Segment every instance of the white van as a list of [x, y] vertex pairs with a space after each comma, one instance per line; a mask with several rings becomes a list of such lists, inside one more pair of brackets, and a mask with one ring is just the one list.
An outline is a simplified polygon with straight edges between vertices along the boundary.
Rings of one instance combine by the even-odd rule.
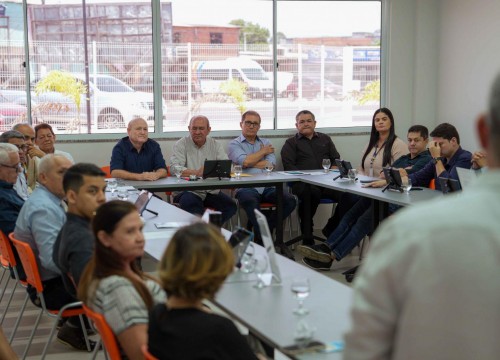
[[200, 89], [203, 94], [216, 94], [221, 93], [221, 84], [231, 79], [239, 80], [247, 84], [247, 94], [249, 98], [272, 99], [273, 93], [273, 82], [264, 71], [262, 67], [255, 61], [246, 57], [235, 57], [217, 61], [202, 61], [198, 63], [195, 70], [198, 78]]

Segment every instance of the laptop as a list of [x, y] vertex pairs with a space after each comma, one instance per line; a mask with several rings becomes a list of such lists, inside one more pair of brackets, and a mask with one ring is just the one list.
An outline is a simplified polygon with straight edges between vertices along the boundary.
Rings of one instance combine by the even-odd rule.
[[238, 228], [230, 235], [229, 243], [232, 248], [235, 261], [235, 266], [239, 269], [241, 266], [241, 260], [249, 244], [254, 238], [254, 234], [246, 229], [242, 228]]
[[[152, 193], [147, 191], [148, 190], [142, 190], [139, 194], [135, 202], [135, 205], [137, 210], [142, 217], [144, 211], [148, 211], [154, 213], [155, 215], [155, 213], [151, 211], [146, 209], [153, 195]], [[156, 215], [158, 215], [157, 212]]]
[[458, 175], [458, 179], [463, 190], [471, 186], [469, 185], [474, 181], [478, 174], [478, 172], [472, 169], [468, 169], [459, 167], [456, 167], [457, 175]]
[[279, 268], [277, 261], [275, 248], [274, 244], [268, 224], [267, 219], [264, 214], [256, 209], [254, 210], [261, 234], [262, 240], [268, 256], [269, 265], [268, 269], [270, 269], [271, 273], [263, 275], [263, 281], [267, 284], [265, 285], [270, 285], [273, 279], [274, 279], [276, 283], [281, 283], [281, 276]]
[[223, 178], [231, 178], [231, 172], [232, 160], [205, 160], [204, 164], [203, 175], [203, 179], [210, 178], [219, 178], [219, 180]]

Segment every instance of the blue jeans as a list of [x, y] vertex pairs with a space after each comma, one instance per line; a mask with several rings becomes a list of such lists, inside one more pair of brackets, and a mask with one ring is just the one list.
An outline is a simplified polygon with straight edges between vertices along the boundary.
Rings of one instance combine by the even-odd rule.
[[335, 256], [335, 260], [340, 260], [352, 251], [352, 250], [363, 238], [366, 235], [372, 231], [373, 223], [373, 215], [371, 201], [369, 198], [360, 197], [359, 199], [343, 217], [334, 232], [330, 234], [327, 240], [327, 243]]
[[204, 201], [198, 194], [187, 191], [177, 194], [174, 198], [174, 202], [178, 203], [180, 208], [190, 213], [202, 216], [206, 208], [210, 208], [222, 212], [222, 222], [224, 223], [232, 217], [237, 212], [236, 204], [232, 198], [222, 192], [216, 193], [218, 194], [207, 193]]
[[[276, 203], [276, 190], [273, 186], [265, 189], [261, 195], [255, 188], [243, 188], [238, 190], [235, 197], [237, 198], [241, 206], [245, 211], [249, 220], [253, 227], [256, 239], [261, 237], [261, 236], [259, 227], [255, 216], [254, 209], [260, 210], [260, 202]], [[294, 197], [287, 192], [283, 192], [283, 219], [286, 219], [294, 210], [296, 203]], [[271, 232], [272, 233], [276, 226], [276, 211], [272, 211], [270, 216], [268, 218], [269, 227]]]

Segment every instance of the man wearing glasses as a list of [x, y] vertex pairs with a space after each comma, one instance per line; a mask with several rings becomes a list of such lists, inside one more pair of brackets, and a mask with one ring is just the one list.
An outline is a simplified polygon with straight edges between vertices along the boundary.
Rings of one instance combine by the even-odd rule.
[[0, 143], [0, 230], [6, 235], [13, 231], [15, 226], [15, 223], [24, 201], [13, 188], [20, 170], [19, 156], [17, 147], [11, 144], [5, 143]]
[[26, 153], [27, 147], [26, 143], [25, 145], [24, 135], [17, 131], [12, 130], [3, 133], [0, 137], [0, 143], [9, 143], [17, 147], [22, 171], [18, 172], [17, 180], [14, 186], [14, 189], [23, 200], [27, 200], [30, 192], [28, 187], [25, 169], [24, 167], [26, 163], [27, 159]]
[[38, 165], [40, 158], [44, 156], [44, 153], [34, 144], [35, 138], [35, 131], [31, 125], [27, 123], [20, 123], [13, 126], [12, 130], [20, 132], [24, 137], [25, 143], [27, 147], [26, 152], [26, 163], [22, 165], [25, 169], [25, 172], [27, 180], [27, 183], [30, 193], [35, 189], [38, 176]]
[[[244, 173], [257, 174], [262, 173], [267, 163], [276, 164], [275, 150], [269, 140], [259, 137], [257, 134], [260, 128], [261, 118], [257, 111], [249, 110], [242, 115], [240, 126], [242, 130], [242, 134], [230, 142], [228, 149], [228, 156], [234, 164], [241, 165]], [[254, 209], [260, 210], [260, 202], [276, 203], [276, 191], [275, 187], [261, 187], [259, 188], [247, 188], [237, 189], [236, 197], [246, 213], [249, 220], [253, 227], [255, 235], [255, 242], [262, 244], [260, 230], [255, 216]], [[288, 217], [295, 208], [295, 199], [286, 191], [283, 197], [283, 218]], [[271, 215], [268, 220], [271, 233], [276, 228], [276, 211], [272, 211]]]

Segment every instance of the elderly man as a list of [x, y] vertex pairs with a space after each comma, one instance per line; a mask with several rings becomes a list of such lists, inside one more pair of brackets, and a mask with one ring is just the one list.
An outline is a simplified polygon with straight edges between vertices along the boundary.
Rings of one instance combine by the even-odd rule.
[[[330, 159], [331, 164], [335, 165], [335, 159], [339, 159], [340, 156], [332, 140], [328, 135], [315, 131], [316, 123], [314, 114], [308, 110], [302, 110], [296, 116], [296, 122], [297, 134], [291, 138], [287, 139], [281, 151], [283, 166], [285, 170], [303, 170], [322, 169], [322, 159]], [[299, 215], [301, 222], [302, 235], [311, 234], [303, 239], [303, 243], [310, 245], [315, 244], [312, 237], [313, 225], [313, 218], [319, 205], [321, 198], [329, 198], [333, 200], [337, 200], [341, 197], [336, 191], [316, 186], [309, 186], [310, 212], [306, 213], [303, 201], [299, 206]], [[302, 198], [306, 189], [306, 185], [300, 182], [292, 184], [292, 192], [300, 198]], [[304, 226], [308, 221], [310, 224], [310, 228], [305, 230]]]
[[[43, 123], [35, 126], [35, 143], [39, 149], [37, 152], [33, 151], [34, 156], [42, 157], [47, 154], [51, 154], [62, 155], [66, 157], [74, 164], [74, 160], [70, 153], [55, 149], [56, 136], [52, 128], [49, 124]], [[40, 151], [44, 153], [40, 155]]]
[[81, 275], [93, 252], [95, 239], [91, 229], [90, 222], [94, 216], [96, 209], [106, 201], [105, 192], [106, 187], [105, 174], [100, 168], [93, 164], [79, 163], [69, 168], [66, 172], [63, 179], [63, 186], [68, 204], [68, 208], [66, 221], [58, 235], [53, 248], [53, 261], [61, 271], [64, 283], [68, 292], [76, 297], [75, 285], [78, 286]]
[[[500, 282], [496, 281], [500, 259], [500, 191], [500, 77], [496, 78], [491, 96], [488, 113], [479, 116], [476, 128], [482, 147], [487, 151], [489, 171], [479, 176], [475, 183], [459, 196], [446, 197], [430, 202], [421, 203], [397, 214], [383, 224], [375, 234], [370, 252], [355, 281], [350, 324], [351, 328], [345, 339], [344, 359], [380, 359], [407, 360], [420, 359], [489, 360], [497, 359], [500, 352], [500, 343], [496, 334], [500, 334]], [[446, 139], [442, 155], [447, 156], [448, 142], [453, 142]]]
[[[230, 142], [228, 150], [228, 155], [234, 164], [238, 164], [242, 166], [244, 173], [262, 174], [267, 162], [276, 165], [276, 158], [274, 152], [274, 148], [269, 140], [262, 138], [257, 135], [261, 122], [261, 116], [255, 111], [250, 110], [244, 113], [241, 119], [240, 126], [242, 130], [242, 134], [238, 137]], [[249, 220], [253, 227], [255, 235], [255, 242], [262, 243], [260, 231], [255, 215], [254, 209], [260, 210], [260, 203], [265, 202], [276, 203], [276, 191], [275, 187], [248, 188], [238, 189], [236, 193], [236, 197], [245, 211]], [[295, 207], [295, 199], [286, 191], [283, 198], [283, 218], [288, 217]], [[272, 211], [271, 215], [268, 219], [270, 231], [272, 232], [276, 226], [276, 211]]]
[[148, 126], [146, 121], [141, 118], [134, 118], [128, 125], [127, 130], [128, 136], [121, 139], [113, 148], [110, 165], [111, 175], [117, 178], [132, 180], [140, 180], [153, 181], [167, 176], [166, 165], [159, 144], [155, 141], [148, 138]]
[[25, 123], [16, 124], [12, 129], [19, 132], [24, 135], [25, 144], [27, 145], [26, 154], [26, 164], [23, 164], [25, 171], [27, 179], [27, 183], [30, 193], [35, 189], [38, 176], [38, 165], [40, 158], [44, 156], [44, 153], [34, 144], [35, 138], [35, 130], [29, 124]]
[[20, 160], [20, 164], [22, 165], [21, 170], [18, 174], [18, 178], [14, 187], [19, 196], [25, 200], [28, 198], [30, 191], [28, 187], [26, 175], [25, 171], [25, 167], [27, 160], [27, 153], [26, 155], [27, 146], [25, 142], [23, 134], [17, 131], [12, 130], [3, 133], [0, 137], [0, 143], [9, 143], [15, 145], [18, 149], [19, 156]]
[[[204, 160], [227, 160], [228, 158], [221, 144], [214, 139], [208, 136], [211, 130], [209, 121], [207, 117], [200, 115], [196, 115], [191, 118], [188, 128], [189, 130], [189, 135], [177, 141], [174, 146], [171, 158], [171, 166], [178, 166], [182, 167], [182, 176], [188, 176], [192, 175], [201, 176], [203, 175]], [[184, 210], [194, 214], [201, 215], [206, 207], [215, 209], [222, 213], [222, 221], [223, 223], [230, 219], [236, 212], [236, 205], [233, 199], [219, 190], [211, 190], [209, 191], [184, 191], [175, 195], [174, 200]]]
[[[55, 264], [52, 257], [54, 244], [58, 234], [66, 220], [66, 216], [62, 201], [65, 195], [62, 182], [65, 173], [72, 164], [66, 156], [53, 154], [49, 154], [42, 158], [39, 165], [39, 185], [25, 203], [19, 214], [14, 232], [16, 238], [29, 244], [33, 250], [37, 261], [44, 289], [44, 296], [47, 308], [56, 310], [68, 303], [75, 301], [74, 297], [69, 294], [65, 289], [59, 268]], [[86, 350], [85, 341], [79, 325], [78, 316], [67, 321], [59, 331], [58, 337], [60, 341], [80, 350]], [[36, 295], [36, 290], [29, 285], [27, 290], [34, 305], [40, 306], [39, 300]]]
[[6, 235], [7, 235], [14, 230], [16, 220], [23, 205], [24, 201], [13, 188], [22, 169], [19, 163], [20, 161], [17, 147], [11, 144], [5, 143], [0, 143], [0, 230]]

